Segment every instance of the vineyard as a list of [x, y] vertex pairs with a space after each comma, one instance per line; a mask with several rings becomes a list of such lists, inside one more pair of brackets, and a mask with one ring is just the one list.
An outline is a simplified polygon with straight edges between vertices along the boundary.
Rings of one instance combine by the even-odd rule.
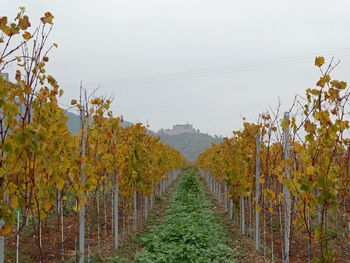
[[[291, 108], [282, 115], [280, 104], [276, 109], [270, 108], [258, 116], [254, 124], [243, 120], [243, 127], [221, 143], [215, 144], [199, 155], [195, 163], [190, 165], [180, 152], [162, 142], [148, 131], [148, 126], [140, 123], [130, 126], [123, 125], [123, 118], [114, 116], [111, 110], [112, 97], [98, 96], [80, 86], [80, 97], [75, 99], [65, 109], [58, 103], [64, 92], [54, 77], [46, 72], [50, 50], [58, 47], [56, 43], [49, 44], [49, 37], [53, 27], [53, 15], [48, 11], [41, 17], [39, 26], [31, 31], [31, 24], [24, 8], [19, 11], [13, 22], [3, 15], [0, 19], [0, 131], [1, 139], [0, 180], [0, 262], [99, 262], [98, 258], [120, 263], [116, 257], [121, 243], [138, 234], [141, 224], [145, 224], [157, 201], [174, 182], [176, 189], [161, 225], [151, 227], [151, 233], [143, 238], [142, 248], [133, 254], [135, 262], [237, 262], [237, 252], [227, 240], [227, 233], [204, 193], [204, 182], [229, 216], [231, 221], [240, 228], [241, 236], [247, 236], [263, 258], [273, 262], [350, 262], [350, 136], [349, 109], [350, 89], [344, 81], [332, 79], [332, 72], [339, 65], [333, 59], [326, 64], [324, 57], [315, 57], [315, 64], [321, 75], [314, 88], [307, 89], [304, 95], [296, 95]], [[77, 136], [67, 130], [67, 110], [78, 112], [80, 119], [80, 130]], [[12, 82], [5, 70], [14, 65], [16, 69]], [[194, 167], [196, 171], [181, 171], [188, 166]]]
[[[111, 100], [91, 95], [82, 89], [79, 101], [72, 100], [70, 109], [79, 111], [81, 120], [81, 128], [78, 136], [69, 133], [66, 126], [67, 118], [58, 104], [58, 98], [64, 93], [52, 75], [46, 75], [45, 65], [49, 60], [47, 53], [55, 44], [46, 49], [48, 37], [52, 28], [53, 15], [48, 12], [42, 17], [40, 26], [31, 34], [27, 31], [31, 25], [22, 8], [14, 22], [7, 21], [7, 17], [0, 17], [0, 28], [4, 35], [0, 42], [3, 48], [0, 54], [0, 71], [10, 63], [16, 62], [18, 66], [14, 83], [0, 76], [1, 136], [0, 184], [2, 190], [0, 196], [1, 235], [0, 246], [0, 262], [15, 262], [65, 262], [74, 258], [81, 262], [91, 262], [92, 255], [118, 248], [119, 240], [131, 231], [136, 231], [138, 222], [142, 217], [146, 218], [153, 205], [156, 196], [161, 196], [178, 174], [185, 161], [181, 153], [162, 143], [154, 136], [148, 133], [147, 128], [140, 123], [122, 128], [122, 118], [114, 117], [109, 109]], [[14, 41], [18, 45], [8, 49]]]
[[240, 226], [241, 232], [254, 240], [256, 248], [273, 261], [280, 260], [284, 262], [348, 262], [350, 258], [350, 161], [349, 121], [348, 116], [350, 90], [345, 82], [331, 79], [330, 75], [337, 64], [332, 61], [326, 66], [323, 57], [316, 57], [315, 64], [320, 70], [321, 75], [316, 88], [306, 90], [305, 97], [296, 96], [292, 108], [281, 117], [279, 106], [276, 110], [270, 110], [259, 115], [257, 123], [249, 123], [244, 121], [242, 130], [233, 132], [232, 138], [225, 138], [221, 144], [212, 146], [198, 157], [196, 163], [209, 186], [222, 202], [231, 215]]

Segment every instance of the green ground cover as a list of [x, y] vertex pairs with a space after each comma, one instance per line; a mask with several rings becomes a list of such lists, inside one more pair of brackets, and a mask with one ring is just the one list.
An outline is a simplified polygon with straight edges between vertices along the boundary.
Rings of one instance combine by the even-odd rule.
[[148, 234], [142, 238], [144, 249], [139, 252], [135, 255], [135, 261], [144, 263], [179, 262], [185, 263], [187, 262], [200, 263], [217, 262], [234, 263], [238, 261], [235, 258], [238, 253], [225, 244], [226, 236], [226, 232], [220, 220], [211, 209], [212, 205], [205, 197], [203, 187], [194, 171], [188, 171], [183, 176], [164, 219], [162, 225], [152, 227]]

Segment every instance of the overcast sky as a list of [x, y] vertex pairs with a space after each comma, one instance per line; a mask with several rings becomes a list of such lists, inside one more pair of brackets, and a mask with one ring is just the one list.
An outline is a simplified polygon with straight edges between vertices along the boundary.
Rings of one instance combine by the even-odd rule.
[[48, 73], [56, 77], [65, 93], [60, 103], [67, 104], [79, 95], [79, 83], [81, 79], [87, 89], [92, 89], [100, 85], [99, 94], [116, 95], [112, 107], [114, 115], [123, 115], [127, 121], [149, 123], [151, 129], [169, 128], [173, 125], [188, 122], [205, 133], [230, 136], [232, 131], [241, 128], [241, 115], [253, 122], [268, 105], [275, 107], [280, 96], [283, 111], [289, 108], [296, 93], [303, 94], [305, 89], [313, 86], [319, 77], [319, 73], [313, 64], [313, 56], [318, 55], [335, 55], [341, 62], [333, 77], [350, 82], [350, 0], [248, 0], [244, 1], [222, 0], [103, 0], [95, 1], [83, 0], [1, 0], [0, 15], [15, 16], [19, 6], [26, 6], [33, 27], [45, 11], [50, 11], [56, 18], [51, 40], [60, 46], [51, 52]]

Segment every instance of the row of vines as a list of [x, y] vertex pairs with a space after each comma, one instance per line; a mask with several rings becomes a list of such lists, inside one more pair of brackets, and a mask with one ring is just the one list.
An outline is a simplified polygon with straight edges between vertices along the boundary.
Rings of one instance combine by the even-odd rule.
[[221, 144], [212, 146], [198, 157], [196, 164], [212, 189], [230, 212], [231, 216], [240, 226], [242, 232], [255, 239], [256, 249], [261, 251], [273, 261], [294, 262], [348, 262], [350, 255], [349, 241], [350, 237], [350, 167], [349, 104], [350, 90], [345, 82], [331, 79], [330, 74], [338, 64], [332, 60], [327, 66], [323, 57], [317, 57], [314, 62], [322, 74], [315, 88], [306, 89], [305, 96], [297, 95], [290, 110], [281, 116], [279, 105], [276, 110], [271, 108], [259, 116], [256, 124], [244, 121], [242, 130], [234, 131], [232, 138], [225, 138]]
[[118, 248], [118, 240], [129, 231], [135, 230], [140, 217], [146, 217], [153, 206], [155, 195], [161, 195], [178, 174], [185, 160], [178, 151], [162, 143], [140, 123], [132, 126], [124, 126], [122, 118], [114, 117], [110, 109], [111, 99], [93, 96], [82, 89], [80, 100], [72, 100], [70, 109], [78, 112], [80, 116], [80, 134], [73, 134], [67, 130], [67, 116], [57, 101], [64, 94], [54, 77], [46, 73], [45, 67], [49, 60], [48, 52], [58, 45], [48, 43], [53, 24], [53, 15], [48, 12], [40, 19], [40, 25], [30, 33], [31, 24], [22, 7], [16, 18], [11, 23], [4, 15], [0, 19], [0, 73], [9, 67], [17, 67], [13, 82], [0, 75], [0, 134], [1, 138], [0, 175], [0, 215], [1, 221], [0, 262], [4, 262], [4, 249], [9, 262], [65, 262], [73, 257], [80, 262], [90, 262], [92, 253], [106, 253], [107, 249]]

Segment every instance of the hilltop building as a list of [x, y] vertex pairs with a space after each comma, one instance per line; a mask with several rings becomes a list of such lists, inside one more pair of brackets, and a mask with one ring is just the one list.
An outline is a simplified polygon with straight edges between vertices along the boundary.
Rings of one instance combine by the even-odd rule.
[[177, 135], [185, 133], [199, 133], [199, 130], [196, 131], [193, 127], [193, 126], [194, 125], [186, 123], [188, 124], [180, 124], [174, 125], [172, 129], [163, 129], [159, 130], [159, 133], [163, 133], [169, 135]]

